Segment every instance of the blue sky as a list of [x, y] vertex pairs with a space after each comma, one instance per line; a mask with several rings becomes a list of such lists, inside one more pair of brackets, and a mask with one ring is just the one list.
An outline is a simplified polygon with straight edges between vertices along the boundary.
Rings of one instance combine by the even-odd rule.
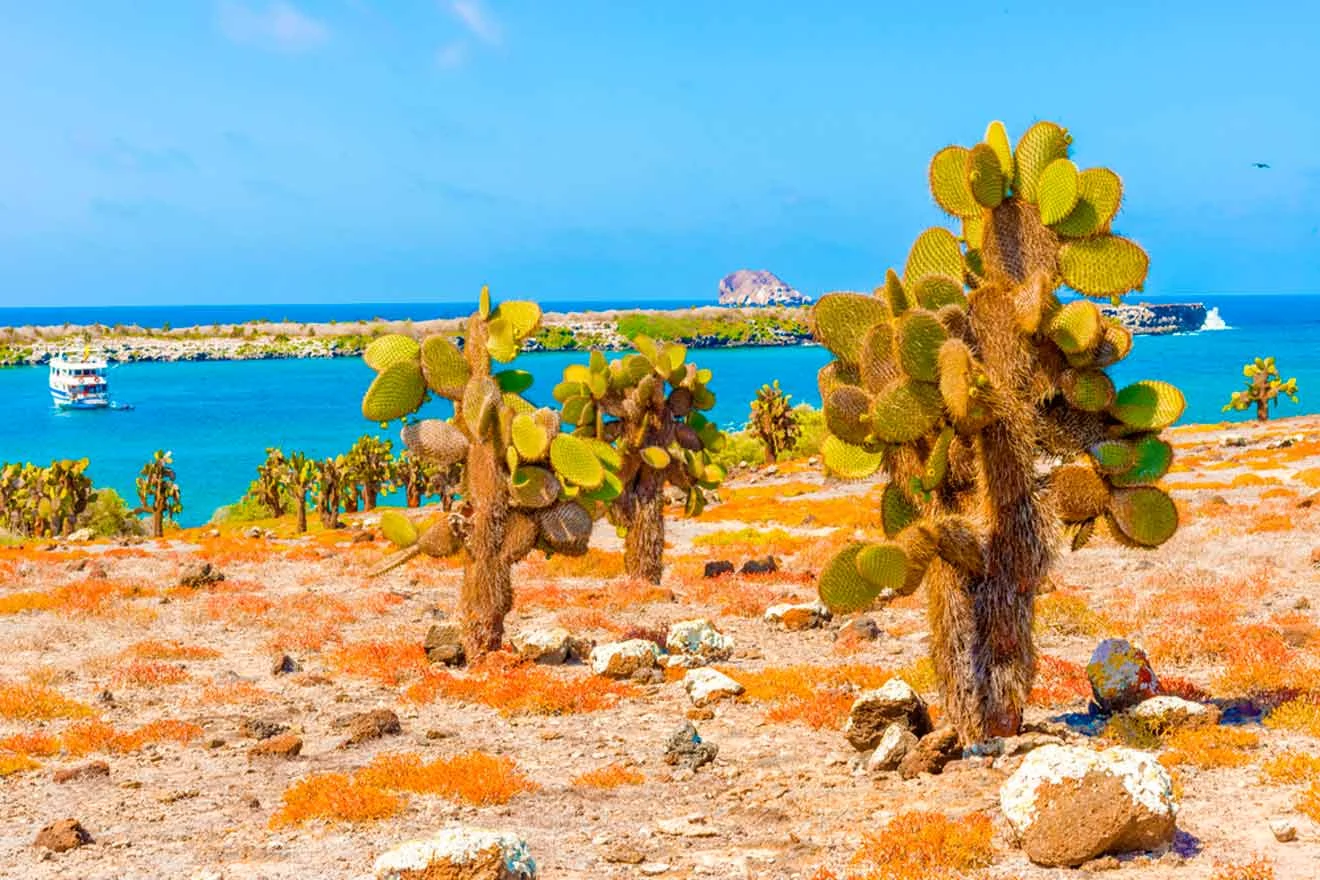
[[1320, 108], [1314, 66], [1320, 15], [1315, 4], [1255, 2], [962, 3], [792, 2], [733, 0], [218, 0], [0, 0], [0, 305], [446, 300], [471, 298], [484, 281], [505, 297], [705, 300], [723, 274], [738, 268], [769, 268], [807, 293], [874, 286], [924, 226], [942, 221], [924, 186], [927, 158], [943, 144], [976, 142], [989, 119], [1002, 118], [1015, 136], [1037, 118], [1055, 119], [1073, 131], [1078, 164], [1108, 164], [1124, 177], [1128, 197], [1118, 225], [1152, 252], [1150, 294], [1320, 290]]

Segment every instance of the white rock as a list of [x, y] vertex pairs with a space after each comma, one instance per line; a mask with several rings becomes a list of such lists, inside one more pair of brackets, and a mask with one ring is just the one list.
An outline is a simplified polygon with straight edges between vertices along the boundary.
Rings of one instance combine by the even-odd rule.
[[703, 706], [722, 699], [739, 695], [744, 692], [744, 687], [731, 677], [717, 670], [703, 667], [689, 670], [684, 677], [684, 687], [694, 705]]
[[763, 617], [766, 622], [790, 631], [796, 631], [819, 628], [823, 623], [831, 618], [831, 611], [822, 603], [818, 601], [798, 604], [782, 603], [770, 606]]
[[1297, 836], [1297, 830], [1296, 826], [1292, 821], [1283, 818], [1270, 820], [1269, 825], [1271, 832], [1277, 841], [1282, 843], [1291, 842], [1295, 840]]
[[376, 880], [398, 880], [406, 876], [460, 876], [474, 880], [530, 880], [537, 877], [537, 870], [525, 841], [515, 834], [476, 828], [456, 827], [442, 830], [427, 840], [408, 841], [383, 853], [374, 861], [373, 870]]
[[873, 772], [896, 770], [904, 757], [918, 742], [918, 737], [914, 734], [903, 723], [890, 723], [867, 761], [866, 770]]
[[705, 663], [726, 659], [732, 654], [733, 646], [732, 638], [720, 632], [706, 619], [695, 619], [671, 624], [666, 641], [666, 648], [670, 654], [685, 654], [701, 658]]
[[512, 645], [520, 656], [538, 663], [553, 665], [561, 664], [567, 661], [572, 647], [572, 634], [564, 627], [541, 627], [522, 631], [511, 639]]
[[1219, 718], [1219, 710], [1215, 707], [1194, 702], [1172, 695], [1159, 695], [1145, 700], [1128, 711], [1129, 715], [1143, 722], [1152, 729], [1162, 733], [1176, 729], [1215, 725]]
[[634, 639], [624, 641], [599, 645], [591, 650], [590, 663], [595, 674], [616, 678], [628, 678], [640, 669], [656, 668], [660, 652], [658, 647], [653, 641], [642, 639]]
[[94, 534], [90, 528], [81, 528], [74, 531], [67, 536], [67, 540], [71, 542], [87, 542], [93, 540]]

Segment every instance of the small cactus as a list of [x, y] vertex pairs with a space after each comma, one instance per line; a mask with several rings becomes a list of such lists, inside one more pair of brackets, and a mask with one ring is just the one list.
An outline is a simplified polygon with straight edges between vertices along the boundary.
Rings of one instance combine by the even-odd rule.
[[767, 462], [773, 464], [778, 460], [779, 455], [792, 448], [800, 434], [800, 429], [791, 404], [791, 395], [784, 393], [780, 388], [778, 380], [774, 380], [773, 384], [763, 385], [757, 392], [756, 398], [752, 401], [750, 425], [767, 449]]
[[173, 467], [172, 455], [169, 451], [157, 450], [151, 460], [144, 465], [136, 482], [137, 492], [140, 506], [134, 510], [133, 514], [151, 514], [151, 535], [158, 538], [163, 535], [164, 520], [176, 518], [182, 511], [181, 494]]
[[284, 516], [288, 495], [287, 481], [289, 466], [282, 450], [276, 447], [269, 447], [266, 451], [266, 458], [257, 468], [258, 477], [249, 490], [248, 494], [270, 511], [271, 516], [278, 518]]
[[306, 533], [308, 526], [307, 514], [308, 502], [308, 492], [315, 487], [317, 479], [317, 463], [301, 452], [294, 452], [287, 457], [286, 486], [292, 497], [296, 513], [296, 528], [298, 533]]
[[350, 448], [345, 458], [346, 473], [345, 500], [360, 493], [363, 510], [371, 511], [376, 508], [380, 494], [392, 491], [393, 466], [391, 441], [364, 434]]
[[1244, 411], [1255, 405], [1257, 421], [1269, 420], [1269, 404], [1272, 400], [1277, 409], [1280, 396], [1286, 396], [1295, 404], [1299, 402], [1296, 377], [1283, 381], [1272, 356], [1265, 358], [1255, 358], [1253, 362], [1244, 366], [1243, 374], [1247, 381], [1245, 390], [1233, 392], [1229, 402], [1223, 406], [1222, 411], [1227, 412], [1231, 410]]
[[347, 477], [348, 467], [343, 455], [324, 459], [314, 465], [317, 511], [323, 527], [327, 529], [339, 528], [339, 513], [348, 485]]

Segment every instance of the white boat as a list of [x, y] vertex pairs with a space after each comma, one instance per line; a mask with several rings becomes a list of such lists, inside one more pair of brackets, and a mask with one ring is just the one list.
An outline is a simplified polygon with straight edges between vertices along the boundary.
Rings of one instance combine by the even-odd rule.
[[106, 376], [107, 360], [86, 350], [82, 355], [63, 353], [55, 355], [49, 362], [49, 387], [55, 405], [60, 408], [83, 409], [99, 409], [111, 406]]

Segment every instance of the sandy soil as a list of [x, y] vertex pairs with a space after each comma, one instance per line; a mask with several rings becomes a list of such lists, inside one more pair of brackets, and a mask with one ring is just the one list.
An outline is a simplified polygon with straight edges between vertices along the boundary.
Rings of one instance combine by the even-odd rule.
[[[696, 726], [720, 748], [716, 761], [692, 774], [663, 763], [664, 741], [693, 708], [678, 681], [638, 686], [609, 709], [557, 716], [517, 715], [447, 697], [419, 703], [405, 695], [426, 667], [415, 656], [431, 623], [454, 608], [459, 571], [428, 563], [372, 580], [365, 573], [386, 551], [383, 541], [350, 543], [349, 531], [292, 540], [209, 535], [196, 529], [161, 543], [0, 551], [0, 737], [45, 732], [63, 744], [32, 755], [40, 766], [0, 778], [0, 878], [334, 878], [363, 876], [382, 849], [456, 821], [524, 834], [546, 878], [636, 877], [810, 878], [821, 866], [844, 872], [862, 837], [903, 811], [986, 812], [996, 823], [995, 864], [978, 876], [1048, 878], [1072, 873], [1033, 867], [1009, 840], [997, 806], [997, 790], [1016, 762], [968, 759], [915, 781], [864, 773], [839, 729], [771, 717], [772, 702], [748, 698], [720, 704]], [[1276, 686], [1277, 673], [1320, 669], [1320, 417], [1257, 425], [1179, 429], [1180, 463], [1169, 479], [1185, 523], [1175, 538], [1157, 552], [1134, 552], [1105, 539], [1062, 560], [1038, 648], [1047, 656], [1084, 665], [1098, 639], [1120, 632], [1151, 649], [1157, 672], [1186, 679], [1225, 701], [1243, 690], [1244, 673]], [[841, 651], [833, 629], [779, 632], [758, 616], [770, 601], [812, 597], [811, 573], [871, 515], [874, 486], [827, 481], [801, 463], [740, 478], [705, 518], [671, 524], [668, 600], [652, 601], [610, 576], [618, 548], [605, 534], [589, 564], [528, 562], [515, 572], [521, 604], [508, 621], [510, 632], [560, 621], [601, 642], [630, 625], [655, 631], [676, 620], [707, 616], [738, 645], [726, 668], [736, 677], [772, 667], [844, 665], [919, 669], [927, 633], [919, 596], [870, 613], [885, 633]], [[1262, 764], [1289, 749], [1317, 753], [1320, 740], [1254, 723], [1243, 726], [1260, 737], [1242, 767], [1177, 767], [1182, 796], [1177, 855], [1125, 859], [1126, 876], [1207, 878], [1219, 863], [1267, 857], [1280, 878], [1320, 877], [1320, 827], [1294, 809], [1301, 787], [1262, 781]], [[429, 761], [473, 750], [509, 757], [539, 788], [500, 805], [476, 807], [433, 795], [410, 794], [399, 816], [355, 825], [317, 820], [290, 827], [270, 827], [290, 785], [314, 773], [353, 773], [381, 753], [413, 751]], [[5, 717], [2, 694], [28, 682], [58, 692], [123, 733], [164, 718], [199, 726], [190, 740], [71, 753], [61, 735], [87, 719]], [[1268, 630], [1287, 639], [1286, 671], [1277, 657], [1247, 667], [1222, 651], [1179, 651], [1174, 628], [1188, 625], [1185, 604], [1216, 608], [1222, 597], [1229, 640]], [[297, 758], [250, 760], [241, 725], [251, 718], [286, 724], [305, 741]], [[397, 711], [403, 733], [342, 749], [338, 718], [379, 707]], [[705, 582], [699, 570], [708, 557], [742, 561], [769, 551], [780, 558], [780, 574]], [[31, 846], [40, 827], [63, 817], [77, 817], [96, 843], [57, 855]], [[605, 790], [573, 783], [580, 774], [616, 763], [641, 772], [642, 783]], [[196, 591], [176, 586], [182, 567], [209, 558], [228, 578]], [[395, 648], [376, 678], [341, 649], [373, 642]], [[1087, 710], [1085, 697], [1075, 694], [1030, 708], [1032, 723]], [[215, 651], [197, 659], [150, 660], [146, 639]], [[54, 771], [96, 759], [107, 761], [110, 775], [57, 784]], [[780, 547], [729, 533], [742, 527], [785, 530]], [[1297, 823], [1298, 841], [1278, 844], [1267, 824], [1281, 815]], [[546, 673], [587, 686], [591, 670], [572, 664]], [[275, 677], [271, 661], [284, 649], [303, 671]], [[1079, 597], [1091, 618], [1057, 597]], [[1214, 624], [1193, 616], [1198, 636]]]

